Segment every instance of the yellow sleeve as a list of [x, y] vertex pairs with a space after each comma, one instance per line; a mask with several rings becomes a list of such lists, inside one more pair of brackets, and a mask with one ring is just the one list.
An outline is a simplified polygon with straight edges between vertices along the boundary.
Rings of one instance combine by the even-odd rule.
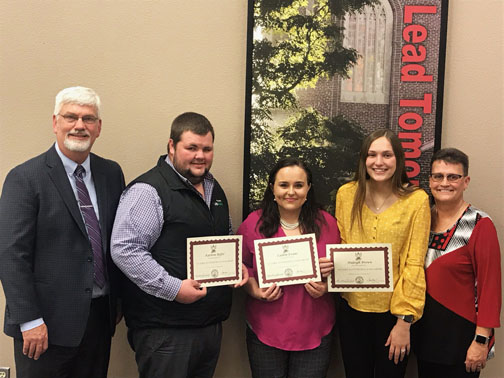
[[413, 315], [416, 322], [422, 316], [425, 300], [426, 284], [424, 270], [424, 261], [428, 246], [431, 219], [428, 195], [423, 190], [415, 196], [413, 194], [411, 200], [417, 200], [419, 204], [411, 206], [416, 209], [411, 215], [413, 220], [409, 232], [409, 239], [408, 248], [406, 248], [400, 257], [400, 275], [393, 293], [390, 306], [391, 313], [397, 315]]
[[341, 243], [343, 244], [347, 243], [347, 235], [350, 219], [346, 219], [345, 215], [348, 213], [348, 206], [350, 209], [353, 204], [353, 199], [348, 194], [348, 184], [346, 184], [338, 190], [336, 197], [336, 202], [335, 213], [340, 234], [341, 238]]

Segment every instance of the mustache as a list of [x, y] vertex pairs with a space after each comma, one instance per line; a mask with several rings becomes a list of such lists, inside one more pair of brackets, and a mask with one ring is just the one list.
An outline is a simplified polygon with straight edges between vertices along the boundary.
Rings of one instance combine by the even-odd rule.
[[79, 130], [75, 131], [71, 130], [73, 131], [68, 132], [67, 135], [84, 136], [90, 136], [90, 135], [87, 131], [83, 130]]

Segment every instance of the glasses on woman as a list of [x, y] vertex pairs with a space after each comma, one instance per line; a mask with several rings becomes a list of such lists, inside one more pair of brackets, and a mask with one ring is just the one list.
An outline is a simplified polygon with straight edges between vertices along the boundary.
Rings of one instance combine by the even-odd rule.
[[82, 119], [82, 122], [87, 125], [91, 125], [95, 124], [98, 120], [99, 118], [96, 117], [91, 115], [81, 116], [83, 117], [78, 117], [77, 115], [69, 114], [61, 115], [63, 114], [57, 114], [62, 117], [63, 117], [66, 122], [71, 125], [75, 124], [80, 119]]
[[430, 174], [431, 179], [435, 182], [442, 182], [446, 176], [447, 181], [453, 183], [453, 182], [457, 182], [465, 175], [455, 174], [446, 174], [446, 175], [439, 173], [433, 173], [435, 174]]

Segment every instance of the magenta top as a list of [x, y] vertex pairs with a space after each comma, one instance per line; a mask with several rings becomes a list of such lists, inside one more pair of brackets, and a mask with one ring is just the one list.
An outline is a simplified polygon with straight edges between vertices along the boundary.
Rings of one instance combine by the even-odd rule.
[[[330, 333], [335, 323], [335, 307], [332, 294], [328, 293], [317, 299], [310, 296], [302, 284], [283, 286], [284, 295], [279, 299], [272, 302], [265, 302], [248, 296], [246, 306], [246, 316], [248, 324], [259, 339], [265, 344], [282, 350], [295, 351], [314, 349], [320, 345], [322, 338]], [[243, 235], [243, 263], [248, 267], [250, 276], [258, 280], [257, 270], [254, 249], [254, 240], [265, 239], [259, 232], [257, 225], [260, 217], [260, 211], [255, 211], [248, 216], [238, 229], [237, 234]], [[326, 244], [340, 244], [340, 236], [336, 219], [326, 212], [321, 211], [326, 223], [321, 225], [321, 234], [317, 243], [318, 257], [326, 257]], [[284, 232], [280, 227], [272, 237], [286, 237]]]

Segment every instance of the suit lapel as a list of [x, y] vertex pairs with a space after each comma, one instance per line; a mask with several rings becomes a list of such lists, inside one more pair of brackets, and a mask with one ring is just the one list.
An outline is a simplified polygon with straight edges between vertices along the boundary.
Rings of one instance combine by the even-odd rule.
[[72, 188], [62, 162], [53, 146], [46, 152], [46, 162], [48, 170], [48, 173], [70, 213], [83, 233], [87, 238], [87, 232]]

